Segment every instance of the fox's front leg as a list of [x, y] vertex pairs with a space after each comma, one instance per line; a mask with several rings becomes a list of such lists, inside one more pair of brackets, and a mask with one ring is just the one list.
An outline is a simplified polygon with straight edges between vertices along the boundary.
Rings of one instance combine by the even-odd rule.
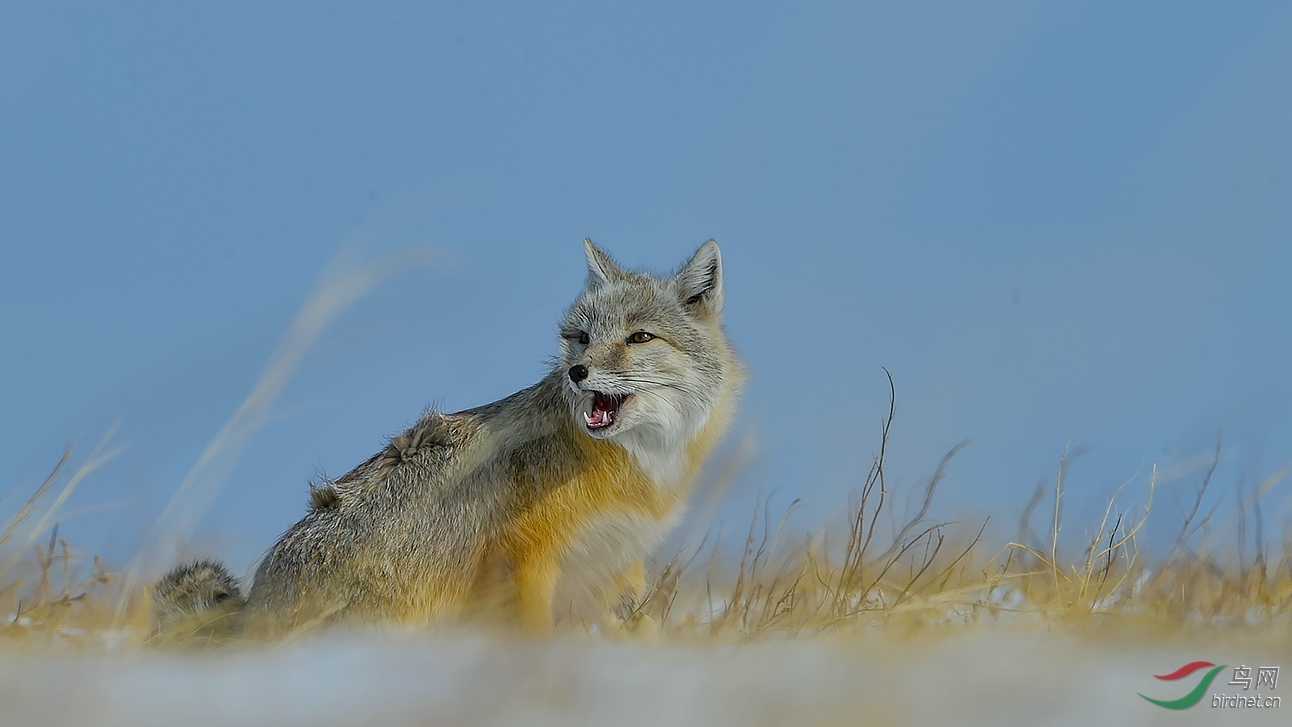
[[608, 625], [618, 630], [636, 631], [640, 629], [646, 631], [653, 631], [657, 629], [654, 620], [639, 611], [645, 596], [645, 582], [644, 565], [642, 559], [637, 558], [615, 576], [610, 588], [606, 591], [606, 613]]
[[552, 627], [552, 606], [559, 565], [555, 558], [547, 557], [538, 557], [517, 563], [515, 569], [515, 602], [518, 624], [527, 631], [536, 632], [550, 631]]

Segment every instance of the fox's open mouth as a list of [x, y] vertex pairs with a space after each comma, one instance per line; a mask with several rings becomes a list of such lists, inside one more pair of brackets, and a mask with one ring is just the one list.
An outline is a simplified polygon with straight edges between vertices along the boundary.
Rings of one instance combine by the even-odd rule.
[[583, 415], [588, 429], [593, 430], [602, 429], [613, 424], [620, 409], [625, 401], [630, 395], [617, 395], [593, 391], [594, 397], [591, 410]]

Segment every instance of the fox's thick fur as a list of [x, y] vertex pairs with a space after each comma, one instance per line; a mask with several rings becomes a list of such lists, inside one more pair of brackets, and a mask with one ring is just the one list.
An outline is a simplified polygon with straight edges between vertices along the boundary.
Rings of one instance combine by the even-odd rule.
[[644, 587], [641, 561], [679, 519], [693, 478], [731, 419], [743, 370], [722, 329], [723, 275], [718, 244], [709, 240], [677, 274], [663, 278], [622, 269], [590, 241], [584, 241], [589, 273], [585, 289], [567, 312], [561, 327], [561, 353], [549, 374], [533, 386], [491, 404], [451, 414], [430, 411], [371, 458], [337, 480], [312, 486], [310, 511], [265, 554], [244, 604], [235, 582], [221, 566], [207, 561], [175, 569], [154, 591], [154, 633], [193, 632], [202, 614], [270, 635], [306, 625], [346, 620], [385, 623], [423, 623], [490, 612], [532, 630], [552, 627], [557, 581], [596, 600], [606, 618], [632, 622]]

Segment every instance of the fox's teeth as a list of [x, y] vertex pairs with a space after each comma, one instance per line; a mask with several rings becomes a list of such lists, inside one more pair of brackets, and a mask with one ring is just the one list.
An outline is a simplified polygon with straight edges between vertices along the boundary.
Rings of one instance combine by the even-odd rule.
[[592, 418], [589, 413], [585, 412], [584, 411], [583, 415], [586, 424], [590, 426], [592, 423]]

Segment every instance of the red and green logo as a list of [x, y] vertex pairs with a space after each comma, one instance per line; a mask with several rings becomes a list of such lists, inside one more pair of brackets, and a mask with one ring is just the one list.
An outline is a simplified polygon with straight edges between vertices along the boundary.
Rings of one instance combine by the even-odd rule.
[[1177, 699], [1171, 700], [1161, 700], [1152, 698], [1140, 693], [1139, 696], [1152, 703], [1165, 708], [1176, 710], [1188, 709], [1198, 703], [1217, 675], [1226, 665], [1216, 665], [1207, 661], [1194, 661], [1183, 666], [1173, 672], [1163, 675], [1154, 675], [1156, 679], [1174, 681], [1186, 677], [1201, 669], [1209, 668], [1195, 687], [1187, 694]]

